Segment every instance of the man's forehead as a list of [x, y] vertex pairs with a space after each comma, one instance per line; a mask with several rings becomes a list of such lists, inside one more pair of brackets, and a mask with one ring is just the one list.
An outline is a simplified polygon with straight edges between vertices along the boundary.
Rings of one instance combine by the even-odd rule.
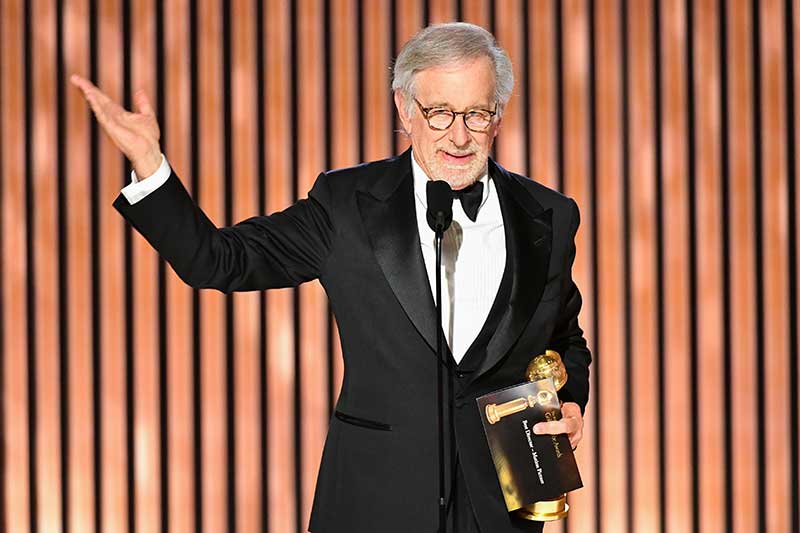
[[449, 95], [447, 88], [443, 88], [439, 87], [434, 93], [429, 93], [418, 91], [417, 97], [425, 108], [440, 107], [458, 109], [465, 106], [469, 108], [480, 107], [490, 107], [495, 103], [493, 87], [484, 94], [480, 95], [465, 95], [459, 91], [455, 90]]
[[427, 68], [418, 72], [415, 81], [415, 92], [418, 97], [426, 99], [422, 103], [427, 107], [450, 107], [490, 105], [494, 102], [495, 94], [495, 72], [490, 60], [484, 57], [457, 61], [449, 64]]
[[[445, 108], [452, 109], [457, 111], [459, 106], [445, 99], [427, 99], [424, 103], [424, 108]], [[487, 98], [474, 101], [472, 104], [468, 105], [468, 108], [490, 108], [494, 100], [488, 97]]]

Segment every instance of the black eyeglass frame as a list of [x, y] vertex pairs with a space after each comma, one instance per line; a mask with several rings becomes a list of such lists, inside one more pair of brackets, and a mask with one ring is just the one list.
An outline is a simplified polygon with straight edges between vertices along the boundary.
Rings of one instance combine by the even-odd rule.
[[[494, 111], [490, 111], [485, 109], [472, 109], [465, 111], [454, 111], [449, 109], [436, 107], [424, 107], [415, 97], [414, 100], [428, 124], [429, 128], [435, 131], [445, 131], [449, 129], [455, 121], [458, 115], [462, 115], [465, 127], [470, 131], [477, 133], [483, 133], [488, 130], [497, 114], [497, 103]], [[449, 112], [452, 118], [449, 124], [443, 128], [436, 128], [431, 125], [429, 114], [433, 109], [438, 109]], [[489, 114], [489, 121], [486, 127], [482, 129], [472, 129], [467, 123], [467, 115], [478, 112]]]

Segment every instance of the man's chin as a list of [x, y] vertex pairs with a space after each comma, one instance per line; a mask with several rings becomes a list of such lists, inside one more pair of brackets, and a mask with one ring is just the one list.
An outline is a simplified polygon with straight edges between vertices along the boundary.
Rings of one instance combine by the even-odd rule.
[[447, 182], [454, 190], [463, 188], [470, 185], [479, 179], [480, 176], [471, 165], [465, 167], [449, 167], [444, 169], [440, 169], [436, 174], [436, 180], [437, 179]]
[[439, 179], [446, 182], [450, 185], [451, 189], [456, 190], [464, 188], [468, 186], [477, 181], [478, 177], [467, 174], [458, 174], [454, 175], [450, 174], [447, 174], [440, 177]]

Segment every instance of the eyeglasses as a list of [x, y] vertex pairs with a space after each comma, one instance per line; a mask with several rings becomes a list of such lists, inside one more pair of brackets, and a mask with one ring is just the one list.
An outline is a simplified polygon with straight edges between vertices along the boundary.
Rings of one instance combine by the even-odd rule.
[[453, 123], [457, 115], [462, 115], [466, 128], [474, 132], [485, 132], [491, 124], [497, 112], [497, 108], [493, 111], [479, 109], [457, 112], [446, 108], [438, 107], [423, 107], [421, 103], [414, 97], [415, 104], [416, 103], [431, 129], [439, 131], [447, 130]]

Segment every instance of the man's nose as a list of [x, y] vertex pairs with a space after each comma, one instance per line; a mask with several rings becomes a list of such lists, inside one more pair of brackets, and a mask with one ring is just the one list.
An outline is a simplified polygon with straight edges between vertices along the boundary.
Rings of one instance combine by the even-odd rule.
[[470, 142], [470, 135], [469, 131], [466, 127], [463, 115], [457, 115], [449, 131], [449, 137], [451, 141], [455, 146], [460, 147], [467, 146]]

